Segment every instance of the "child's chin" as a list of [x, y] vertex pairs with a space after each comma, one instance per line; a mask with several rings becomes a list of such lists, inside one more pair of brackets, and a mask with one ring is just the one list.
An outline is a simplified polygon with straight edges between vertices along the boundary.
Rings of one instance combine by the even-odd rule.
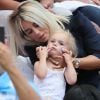
[[63, 55], [59, 52], [57, 51], [53, 51], [53, 50], [49, 52], [48, 55], [53, 56], [57, 55], [55, 56], [61, 56]]

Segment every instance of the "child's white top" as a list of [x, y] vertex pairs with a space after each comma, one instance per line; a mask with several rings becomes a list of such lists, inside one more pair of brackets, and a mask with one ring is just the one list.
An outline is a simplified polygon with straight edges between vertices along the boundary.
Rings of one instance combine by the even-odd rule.
[[34, 82], [37, 86], [39, 89], [40, 94], [42, 97], [43, 98], [47, 98], [48, 96], [49, 100], [63, 100], [63, 98], [65, 94], [65, 90], [66, 84], [64, 76], [64, 68], [62, 71], [56, 70], [54, 70], [48, 69], [48, 71], [47, 75], [43, 80], [39, 79], [35, 74], [34, 77]]

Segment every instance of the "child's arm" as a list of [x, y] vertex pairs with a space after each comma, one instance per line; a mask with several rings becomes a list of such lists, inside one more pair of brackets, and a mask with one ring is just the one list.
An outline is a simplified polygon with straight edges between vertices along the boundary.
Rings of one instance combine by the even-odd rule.
[[72, 60], [72, 52], [67, 50], [64, 50], [63, 57], [64, 55], [66, 66], [64, 74], [67, 82], [68, 82], [68, 84], [72, 85], [76, 83], [77, 79], [77, 74], [73, 65]]
[[44, 79], [47, 73], [47, 66], [46, 62], [47, 56], [47, 48], [45, 47], [38, 47], [36, 51], [37, 51], [37, 55], [39, 59], [39, 61], [37, 61], [34, 65], [34, 71], [37, 76], [41, 79]]

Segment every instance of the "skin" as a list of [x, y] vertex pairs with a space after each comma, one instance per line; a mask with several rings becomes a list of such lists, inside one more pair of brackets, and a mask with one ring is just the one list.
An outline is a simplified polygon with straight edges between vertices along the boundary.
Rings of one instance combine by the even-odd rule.
[[92, 0], [96, 5], [100, 6], [100, 0]]
[[34, 41], [41, 42], [46, 42], [48, 40], [49, 36], [49, 32], [50, 34], [49, 29], [50, 28], [47, 28], [39, 27], [37, 24], [26, 21], [22, 21], [22, 25], [25, 33], [26, 33], [29, 38], [30, 39]]
[[54, 2], [61, 2], [66, 0], [40, 0], [40, 3], [47, 9], [52, 12], [52, 9]]
[[[78, 58], [81, 60], [80, 65], [80, 69], [91, 69], [89, 70], [100, 68], [98, 67], [100, 64], [100, 59], [99, 59], [96, 57], [92, 55], [89, 55], [89, 56], [81, 58]], [[17, 1], [17, 3], [13, 3], [15, 2], [11, 0], [6, 0], [8, 1], [4, 0], [0, 0], [0, 2], [3, 2], [4, 3], [5, 2], [8, 4], [9, 4], [9, 3], [6, 2], [8, 2], [10, 2], [10, 4], [13, 5], [14, 4], [16, 4], [12, 7], [9, 5], [8, 7], [8, 8], [5, 9], [9, 9], [9, 6], [11, 7], [11, 9], [16, 9], [19, 4]], [[4, 4], [0, 3], [2, 6], [0, 6], [2, 8], [3, 5]], [[44, 43], [47, 39], [44, 41], [43, 41]], [[9, 1], [12, 1], [12, 4], [11, 2]], [[7, 5], [4, 6], [7, 7]], [[38, 38], [37, 42], [39, 40]], [[32, 37], [34, 38], [33, 35]], [[40, 42], [42, 42], [41, 40]], [[46, 0], [45, 1], [46, 3]], [[14, 7], [16, 8], [13, 8]], [[23, 24], [23, 26], [24, 26], [24, 25]], [[31, 36], [30, 37], [31, 39]], [[47, 35], [47, 37], [48, 37], [48, 36]]]
[[[67, 43], [68, 45], [67, 39], [65, 34], [61, 34], [57, 33], [59, 34], [54, 34], [50, 39], [48, 42], [48, 46], [46, 47], [41, 47], [43, 46], [37, 47], [38, 55], [39, 61], [36, 62], [34, 66], [34, 70], [36, 74], [40, 79], [44, 79], [46, 77], [47, 73], [47, 67], [48, 67], [53, 70], [62, 70], [62, 68], [66, 66], [64, 74], [67, 81], [70, 85], [76, 84], [75, 83], [77, 80], [77, 76], [76, 72], [72, 63], [72, 52], [68, 50], [68, 46]], [[57, 64], [58, 65], [54, 64], [54, 61], [57, 62], [59, 63]], [[53, 64], [52, 62], [53, 61]]]
[[[5, 10], [13, 10], [17, 9], [17, 8], [19, 5], [21, 3], [13, 0], [0, 0], [0, 9]], [[53, 7], [53, 3], [56, 2], [63, 1], [65, 0], [39, 0], [42, 5], [47, 9], [49, 10]], [[10, 3], [9, 4], [9, 2], [10, 2]]]
[[40, 2], [45, 8], [50, 10], [53, 6], [54, 0], [41, 0]]
[[13, 10], [17, 9], [17, 8], [20, 3], [16, 1], [12, 0], [0, 0], [0, 9], [5, 10]]
[[[31, 38], [33, 40], [35, 40], [39, 42], [46, 42], [47, 41], [49, 37], [49, 33], [50, 33], [48, 28], [42, 28], [38, 26], [38, 28], [36, 24], [34, 26], [32, 23], [25, 21], [23, 21], [22, 24], [24, 31], [28, 29], [30, 29], [30, 26], [32, 30], [36, 32], [35, 33], [33, 32], [30, 34], [26, 34], [30, 36], [28, 37]], [[99, 69], [100, 67], [99, 68], [100, 63], [100, 59], [95, 56], [91, 54], [92, 55], [89, 55], [85, 57], [79, 58], [80, 60], [79, 68], [81, 69], [90, 70]], [[43, 38], [40, 37], [43, 35]], [[37, 30], [38, 32], [39, 34], [37, 34]], [[42, 35], [39, 35], [41, 34], [42, 32]]]
[[9, 75], [15, 87], [18, 94], [19, 100], [41, 100], [39, 96], [31, 86], [30, 86], [25, 78], [17, 68], [13, 59], [12, 54], [8, 47], [2, 43], [0, 41], [0, 64], [3, 69], [8, 72]]

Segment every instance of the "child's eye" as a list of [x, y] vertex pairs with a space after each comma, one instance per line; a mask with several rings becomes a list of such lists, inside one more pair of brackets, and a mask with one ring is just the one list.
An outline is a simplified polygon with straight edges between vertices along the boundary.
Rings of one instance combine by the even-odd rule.
[[63, 45], [65, 44], [61, 42], [58, 44]]

